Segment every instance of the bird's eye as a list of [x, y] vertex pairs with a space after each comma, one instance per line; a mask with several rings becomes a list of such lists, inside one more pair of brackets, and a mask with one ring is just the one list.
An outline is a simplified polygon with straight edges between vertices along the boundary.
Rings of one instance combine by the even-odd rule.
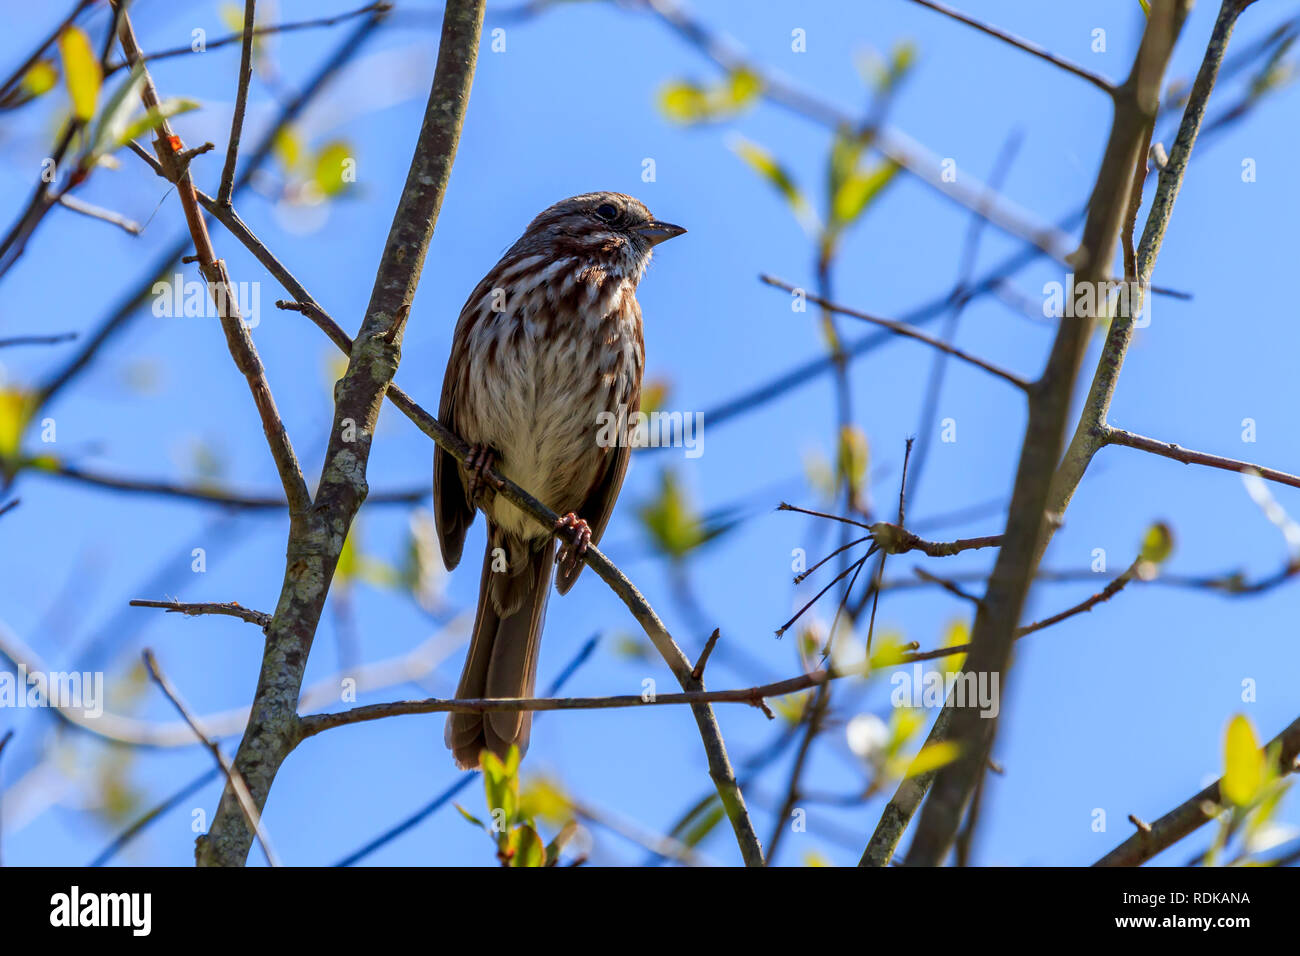
[[616, 206], [610, 203], [602, 203], [595, 211], [595, 215], [604, 222], [611, 222], [618, 216], [618, 210]]

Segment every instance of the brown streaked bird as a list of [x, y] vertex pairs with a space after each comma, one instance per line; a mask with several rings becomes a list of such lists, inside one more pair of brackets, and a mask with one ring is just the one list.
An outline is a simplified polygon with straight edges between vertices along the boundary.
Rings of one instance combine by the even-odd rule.
[[[456, 693], [458, 698], [516, 698], [533, 696], [541, 630], [558, 547], [550, 532], [492, 490], [486, 471], [493, 467], [561, 515], [558, 523], [577, 532], [577, 547], [560, 551], [557, 590], [565, 594], [578, 578], [588, 543], [600, 541], [627, 470], [631, 428], [609, 441], [608, 415], [630, 424], [639, 409], [644, 360], [641, 310], [634, 294], [657, 244], [686, 232], [682, 227], [656, 220], [641, 202], [622, 193], [596, 192], [562, 200], [542, 212], [473, 291], [459, 315], [443, 386], [439, 418], [473, 447], [464, 467], [442, 449], [435, 453], [433, 492], [435, 517], [444, 562], [449, 571], [460, 562], [466, 531], [481, 507], [489, 524], [475, 622], [468, 655]], [[477, 768], [483, 748], [504, 757], [513, 743], [527, 750], [531, 712], [498, 712], [482, 714], [449, 713], [444, 738], [460, 768]]]

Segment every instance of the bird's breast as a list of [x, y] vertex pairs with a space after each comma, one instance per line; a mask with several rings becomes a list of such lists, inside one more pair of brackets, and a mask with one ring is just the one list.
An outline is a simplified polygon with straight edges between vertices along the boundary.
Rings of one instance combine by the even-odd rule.
[[[579, 508], [603, 466], [605, 457], [614, 451], [597, 441], [608, 413], [618, 414], [639, 391], [644, 362], [640, 314], [633, 281], [612, 275], [601, 275], [598, 281], [584, 281], [574, 266], [535, 267], [532, 271], [546, 280], [511, 291], [490, 290], [467, 328], [468, 359], [457, 398], [457, 425], [468, 442], [489, 444], [499, 453], [502, 472], [560, 514]], [[543, 533], [504, 499], [498, 498], [492, 516], [497, 523], [525, 538]]]

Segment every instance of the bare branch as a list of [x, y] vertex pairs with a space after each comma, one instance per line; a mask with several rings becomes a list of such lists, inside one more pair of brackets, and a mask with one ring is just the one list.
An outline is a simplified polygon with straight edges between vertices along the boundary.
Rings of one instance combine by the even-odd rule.
[[[278, 510], [287, 508], [287, 499], [277, 495], [244, 495], [226, 491], [218, 488], [109, 475], [58, 462], [40, 461], [25, 467], [25, 473], [53, 476], [120, 492], [155, 495], [244, 510]], [[415, 503], [425, 499], [430, 493], [427, 484], [407, 490], [395, 490], [376, 493], [368, 498], [369, 504], [400, 504]]]
[[271, 846], [269, 838], [262, 823], [259, 809], [255, 804], [241, 776], [221, 750], [219, 745], [209, 738], [159, 667], [152, 650], [146, 649], [143, 653], [143, 658], [150, 676], [168, 698], [196, 736], [211, 753], [225, 775], [229, 785], [237, 795], [242, 809], [254, 831], [270, 866], [279, 867], [280, 863]]
[[1109, 426], [1104, 426], [1100, 438], [1102, 444], [1120, 445], [1144, 451], [1187, 464], [1194, 464], [1239, 473], [1256, 473], [1262, 478], [1300, 489], [1300, 476], [1290, 474], [1248, 462], [1191, 450], [1172, 443], [1160, 441]]
[[247, 102], [248, 93], [253, 71], [251, 61], [255, 24], [256, 0], [245, 0], [242, 43], [237, 92], [226, 156], [221, 176], [217, 199], [220, 205], [228, 208], [231, 204], [235, 173]]
[[0, 339], [0, 348], [25, 345], [46, 345], [59, 344], [76, 339], [79, 334], [75, 332], [67, 332], [48, 335], [26, 335]]
[[143, 225], [118, 213], [86, 202], [65, 192], [58, 195], [57, 202], [64, 207], [72, 211], [88, 217], [98, 219], [115, 226], [132, 235], [139, 235], [143, 230]]
[[913, 0], [911, 1], [942, 14], [1033, 55], [1091, 83], [1112, 97], [1117, 91], [1114, 84], [1103, 77], [1053, 54], [1036, 44], [968, 16], [933, 0]]
[[[484, 7], [484, 0], [452, 0], [446, 5], [437, 62], [421, 129], [360, 330], [354, 341], [346, 372], [335, 388], [334, 420], [313, 507], [291, 525], [284, 581], [267, 638], [252, 714], [234, 762], [259, 807], [265, 804], [278, 769], [299, 739], [298, 698], [310, 650], [347, 533], [367, 494], [366, 470], [380, 407], [398, 366], [402, 334], [448, 182], [468, 102], [477, 57]], [[226, 787], [209, 833], [198, 841], [197, 856], [200, 865], [243, 865], [252, 838], [233, 789]]]
[[966, 551], [1001, 546], [1003, 534], [988, 535], [974, 538], [958, 539], [948, 542], [935, 542], [926, 540], [899, 526], [888, 522], [878, 522], [871, 526], [872, 537], [881, 550], [888, 554], [900, 554], [915, 550], [920, 551], [932, 557], [941, 557], [952, 556]]
[[920, 341], [940, 351], [969, 363], [1012, 384], [1023, 391], [1029, 391], [1030, 383], [1017, 375], [903, 323], [877, 317], [855, 309], [833, 303], [765, 273], [759, 279], [766, 284], [790, 292], [799, 291], [806, 299], [831, 311], [850, 316], [887, 329], [898, 335]]
[[[127, 326], [141, 305], [147, 302], [156, 279], [173, 271], [178, 261], [191, 247], [191, 238], [188, 234], [172, 243], [151, 260], [142, 280], [124, 295], [94, 331], [87, 336], [84, 346], [41, 384], [36, 396], [37, 409], [45, 406], [95, 360], [102, 347]], [[377, 8], [337, 44], [326, 59], [307, 80], [298, 93], [284, 104], [274, 122], [257, 143], [236, 180], [235, 194], [247, 188], [253, 176], [271, 154], [281, 132], [299, 117], [304, 109], [317, 97], [328, 82], [357, 52], [383, 21], [386, 13]]]
[[214, 603], [182, 603], [178, 601], [153, 601], [136, 599], [129, 602], [129, 606], [163, 609], [170, 613], [177, 612], [188, 616], [219, 615], [235, 617], [265, 629], [272, 619], [272, 615], [244, 607], [236, 602]]
[[[1049, 534], [1048, 505], [1050, 489], [1064, 444], [1064, 431], [1074, 385], [1091, 333], [1091, 321], [1061, 322], [1044, 373], [1030, 395], [1029, 412], [1005, 536], [984, 601], [976, 615], [965, 671], [1003, 676], [1003, 688], [1019, 618]], [[1114, 120], [1093, 193], [1081, 245], [1076, 283], [1093, 286], [1109, 278], [1139, 153], [1158, 110], [1160, 84], [1191, 2], [1187, 0], [1154, 0], [1130, 77], [1116, 93]], [[962, 749], [959, 757], [939, 771], [906, 860], [910, 865], [940, 865], [950, 849], [978, 776], [984, 772], [996, 729], [996, 721], [983, 719], [976, 708], [958, 708], [949, 727], [951, 739]]]
[[[1134, 834], [1095, 863], [1094, 866], [1139, 866], [1191, 833], [1216, 816], [1223, 807], [1220, 779], [1209, 786]], [[1263, 748], [1266, 753], [1273, 748], [1277, 749], [1277, 769], [1283, 775], [1295, 772], [1297, 757], [1300, 753], [1300, 719], [1296, 719]]]
[[[332, 16], [281, 24], [256, 27], [252, 32], [253, 37], [293, 32], [312, 28], [332, 26], [368, 14], [382, 16], [393, 9], [392, 3], [381, 0], [352, 11]], [[183, 46], [145, 54], [145, 59], [150, 62], [194, 54], [193, 46]], [[247, 32], [242, 30], [208, 42], [204, 46], [205, 52], [243, 41]], [[105, 73], [106, 77], [126, 67], [126, 62], [112, 64]]]
[[[305, 514], [312, 505], [312, 498], [286, 430], [275, 404], [261, 361], [246, 324], [240, 316], [225, 264], [216, 257], [204, 218], [199, 208], [184, 152], [168, 121], [164, 118], [157, 128], [155, 149], [170, 181], [175, 183], [195, 247], [200, 268], [217, 309], [232, 357], [245, 377], [259, 414], [265, 435], [288, 501], [291, 518]], [[133, 66], [144, 64], [143, 55], [122, 0], [113, 0], [115, 10], [119, 12], [118, 36], [127, 62]], [[149, 71], [144, 68], [141, 99], [146, 109], [158, 110], [160, 99]]]
[[1113, 580], [1101, 591], [1070, 608], [1037, 622], [1017, 628], [1015, 635], [1017, 639], [1034, 632], [1051, 626], [1078, 614], [1089, 611], [1094, 607], [1109, 600], [1125, 588], [1134, 577], [1138, 575], [1147, 563], [1142, 558], [1138, 558], [1123, 572]]

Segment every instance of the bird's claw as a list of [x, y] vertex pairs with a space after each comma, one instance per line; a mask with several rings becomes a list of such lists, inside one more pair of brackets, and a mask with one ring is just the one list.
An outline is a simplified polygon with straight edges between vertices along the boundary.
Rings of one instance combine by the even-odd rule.
[[557, 519], [556, 530], [572, 532], [572, 535], [562, 539], [562, 544], [559, 554], [559, 563], [563, 572], [570, 573], [581, 562], [589, 547], [592, 536], [591, 529], [585, 520], [571, 512]]
[[472, 446], [462, 465], [466, 473], [466, 490], [470, 501], [477, 503], [480, 495], [486, 488], [499, 489], [500, 482], [490, 473], [496, 464], [497, 454], [490, 446], [480, 444]]

